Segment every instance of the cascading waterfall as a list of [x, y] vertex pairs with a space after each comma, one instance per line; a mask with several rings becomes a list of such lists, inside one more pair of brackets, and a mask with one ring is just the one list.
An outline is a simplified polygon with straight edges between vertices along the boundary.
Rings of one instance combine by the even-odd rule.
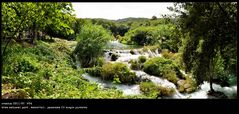
[[[171, 97], [174, 98], [181, 99], [179, 98], [185, 99], [190, 98], [197, 99], [208, 98], [207, 92], [211, 89], [210, 88], [209, 83], [205, 81], [204, 83], [199, 86], [199, 89], [192, 93], [188, 94], [183, 94], [178, 91], [176, 86], [174, 83], [170, 82], [166, 79], [150, 75], [140, 70], [133, 70], [131, 71], [135, 72], [138, 77], [142, 79], [147, 79], [151, 81], [156, 84], [166, 87], [170, 87], [174, 89], [175, 89], [175, 94]], [[156, 49], [154, 53], [150, 50], [146, 50], [148, 51], [142, 53], [142, 49], [134, 49], [134, 54], [130, 54], [130, 50], [122, 50], [110, 49], [112, 50], [107, 50], [105, 53], [105, 60], [108, 62], [113, 62], [111, 63], [117, 62], [121, 62], [127, 64], [129, 68], [130, 66], [129, 60], [137, 60], [139, 56], [145, 56], [146, 58], [153, 57], [161, 57], [161, 54]], [[100, 87], [106, 88], [110, 88], [115, 87], [123, 92], [124, 95], [137, 95], [141, 94], [140, 91], [139, 85], [135, 85], [117, 84], [113, 84], [109, 81], [105, 81], [101, 79], [98, 77], [93, 77], [88, 74], [84, 74], [83, 77], [87, 79], [91, 82], [99, 84]], [[222, 92], [229, 98], [231, 98], [236, 95], [237, 95], [237, 85], [230, 87], [221, 87], [220, 85], [214, 84], [213, 85], [214, 90]], [[109, 53], [115, 53], [119, 55], [119, 58], [115, 61], [110, 61], [111, 59]], [[116, 41], [112, 43], [115, 45], [119, 45], [121, 44]], [[182, 73], [185, 74], [185, 72], [181, 70]]]

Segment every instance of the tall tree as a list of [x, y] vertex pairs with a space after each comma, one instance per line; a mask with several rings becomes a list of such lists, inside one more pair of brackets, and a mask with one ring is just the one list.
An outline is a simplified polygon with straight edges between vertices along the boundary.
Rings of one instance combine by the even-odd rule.
[[236, 67], [237, 61], [236, 56], [237, 58], [237, 47], [236, 49], [237, 43], [237, 2], [223, 2], [225, 3], [217, 2], [206, 2], [200, 3], [194, 2], [192, 3], [176, 3], [173, 10], [181, 14], [181, 28], [184, 33], [188, 33], [190, 36], [185, 38], [186, 42], [184, 46], [183, 53], [183, 60], [186, 66], [186, 71], [192, 71], [194, 75], [197, 80], [198, 84], [202, 83], [204, 80], [208, 80], [210, 83], [210, 87], [211, 91], [214, 91], [212, 85], [212, 80], [215, 75], [217, 63], [219, 55], [223, 61], [224, 69], [225, 70], [229, 71], [237, 76], [236, 72], [237, 72]]

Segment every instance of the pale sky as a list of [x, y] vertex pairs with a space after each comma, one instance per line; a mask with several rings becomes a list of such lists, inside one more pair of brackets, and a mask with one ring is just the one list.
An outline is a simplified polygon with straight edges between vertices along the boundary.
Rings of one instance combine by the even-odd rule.
[[99, 18], [110, 19], [114, 20], [119, 19], [130, 17], [139, 17], [150, 18], [153, 16], [159, 17], [163, 14], [171, 14], [173, 13], [166, 8], [173, 5], [173, 3], [171, 2], [140, 2], [135, 3], [133, 2], [110, 2], [106, 3], [94, 2], [72, 2], [77, 18]]

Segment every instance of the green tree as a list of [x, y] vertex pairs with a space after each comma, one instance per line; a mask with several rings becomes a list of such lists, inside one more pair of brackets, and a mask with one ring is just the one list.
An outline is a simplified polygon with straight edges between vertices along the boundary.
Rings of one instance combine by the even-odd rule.
[[212, 85], [212, 81], [216, 74], [216, 66], [218, 66], [218, 58], [221, 57], [220, 61], [223, 61], [220, 66], [224, 66], [222, 70], [229, 71], [237, 76], [236, 72], [237, 72], [236, 64], [237, 64], [236, 54], [237, 50], [237, 18], [237, 2], [223, 2], [225, 3], [217, 2], [209, 2], [199, 3], [195, 2], [193, 3], [184, 3], [176, 4], [176, 6], [173, 10], [180, 13], [181, 21], [181, 29], [184, 33], [189, 35], [185, 39], [183, 51], [183, 60], [186, 66], [186, 71], [192, 71], [194, 75], [197, 80], [198, 84], [202, 83], [204, 80], [208, 80], [210, 83], [210, 87], [211, 91], [214, 91]]
[[107, 40], [108, 42], [111, 38], [110, 32], [103, 28], [102, 26], [88, 24], [83, 26], [80, 32], [80, 34], [78, 34], [77, 39], [78, 42], [74, 52], [77, 56], [80, 62], [82, 67], [89, 67], [93, 66], [97, 59], [99, 57], [103, 55], [103, 48], [105, 44], [106, 46]]
[[65, 3], [67, 2], [59, 3], [45, 3], [41, 2], [37, 3], [31, 2], [6, 2], [2, 4], [2, 37], [4, 45], [2, 53], [3, 57], [9, 43], [13, 40], [18, 41], [22, 41], [23, 39], [21, 38], [29, 39], [32, 44], [34, 44], [36, 39], [40, 39], [39, 34], [39, 32], [46, 32], [50, 35], [50, 31], [49, 33], [46, 28], [49, 28], [53, 29], [53, 32], [59, 34], [63, 33], [65, 35], [63, 36], [69, 35], [74, 33], [74, 32], [71, 27], [74, 22], [74, 16], [72, 15], [71, 14], [73, 10], [71, 3]]
[[157, 17], [156, 16], [152, 16], [151, 20], [157, 20]]

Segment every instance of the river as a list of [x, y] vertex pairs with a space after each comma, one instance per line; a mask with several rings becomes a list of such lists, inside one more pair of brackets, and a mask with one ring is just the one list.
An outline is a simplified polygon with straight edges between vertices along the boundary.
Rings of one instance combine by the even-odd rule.
[[[111, 63], [119, 62], [127, 64], [129, 68], [131, 66], [130, 65], [129, 61], [132, 60], [136, 59], [140, 56], [145, 56], [146, 58], [153, 57], [161, 57], [161, 54], [160, 54], [157, 49], [154, 53], [150, 50], [146, 51], [142, 53], [142, 49], [133, 49], [134, 53], [135, 54], [130, 54], [130, 49], [124, 49], [127, 48], [127, 45], [122, 44], [117, 41], [113, 41], [108, 44], [111, 49], [110, 49], [105, 52], [105, 58], [106, 62], [113, 62]], [[206, 99], [210, 97], [206, 94], [210, 89], [209, 83], [206, 81], [203, 82], [203, 84], [199, 85], [199, 90], [198, 88], [195, 92], [188, 94], [183, 94], [178, 91], [176, 85], [166, 79], [165, 79], [151, 75], [148, 74], [141, 70], [131, 70], [136, 73], [136, 75], [142, 79], [147, 79], [151, 80], [155, 84], [167, 87], [171, 87], [171, 88], [175, 89], [175, 94], [170, 98], [175, 99]], [[86, 73], [82, 75], [84, 76], [83, 77], [88, 80], [92, 83], [98, 83], [100, 87], [105, 88], [110, 88], [114, 87], [123, 92], [124, 95], [137, 95], [141, 94], [140, 89], [138, 84], [133, 85], [121, 84], [113, 84], [109, 81], [105, 81], [97, 77], [90, 76], [90, 75]], [[222, 92], [229, 98], [231, 98], [236, 95], [237, 95], [237, 85], [229, 87], [221, 87], [221, 86], [217, 84], [213, 84], [213, 86], [214, 90]], [[110, 58], [110, 54], [108, 53], [115, 53], [119, 55], [119, 58], [115, 61], [111, 61]]]

